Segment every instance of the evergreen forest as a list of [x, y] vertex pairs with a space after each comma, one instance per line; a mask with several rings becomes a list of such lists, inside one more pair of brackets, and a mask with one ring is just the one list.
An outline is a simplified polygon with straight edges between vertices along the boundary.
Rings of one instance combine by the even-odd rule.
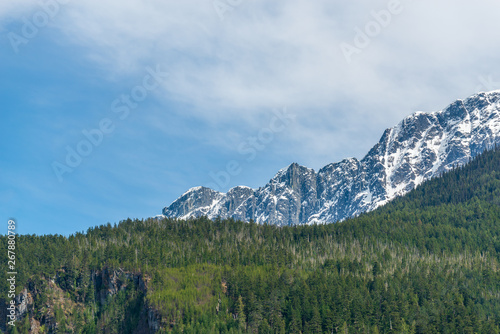
[[[21, 235], [17, 237], [17, 293], [25, 297], [27, 306], [14, 327], [6, 324], [6, 299], [2, 299], [0, 331], [6, 333], [300, 333], [413, 333], [469, 333], [500, 334], [500, 149], [493, 149], [484, 153], [465, 165], [426, 182], [405, 196], [396, 199], [376, 210], [342, 222], [323, 225], [279, 227], [242, 221], [200, 218], [187, 220], [165, 219], [125, 220], [117, 224], [104, 224], [70, 236], [52, 235]], [[0, 298], [7, 296], [7, 269], [0, 271]], [[7, 250], [8, 236], [0, 236], [0, 249]]]

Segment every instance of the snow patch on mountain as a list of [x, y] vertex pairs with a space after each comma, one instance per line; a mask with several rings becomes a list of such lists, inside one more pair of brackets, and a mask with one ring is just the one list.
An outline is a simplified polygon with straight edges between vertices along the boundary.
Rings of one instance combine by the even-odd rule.
[[372, 210], [413, 189], [424, 181], [465, 163], [485, 150], [500, 142], [500, 90], [474, 95], [465, 100], [457, 100], [444, 109], [433, 113], [416, 112], [384, 132], [380, 140], [362, 160], [351, 158], [325, 166], [318, 171], [294, 163], [278, 172], [266, 185], [258, 189], [241, 186], [230, 189], [226, 194], [202, 187], [192, 188], [163, 210], [163, 215], [185, 219], [202, 216], [228, 218], [280, 225], [292, 225], [336, 222]]

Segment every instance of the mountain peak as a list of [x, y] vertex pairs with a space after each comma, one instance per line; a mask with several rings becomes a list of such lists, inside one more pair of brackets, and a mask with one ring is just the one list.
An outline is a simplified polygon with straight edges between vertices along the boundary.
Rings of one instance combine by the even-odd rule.
[[291, 164], [284, 168], [280, 169], [276, 175], [286, 173], [290, 171], [301, 169], [313, 170], [312, 169], [301, 165], [295, 162], [291, 163]]
[[203, 187], [192, 188], [163, 211], [165, 216], [186, 218], [205, 215], [211, 218], [219, 217], [224, 218], [230, 217], [247, 221], [251, 219], [260, 223], [265, 222], [280, 225], [289, 225], [334, 222], [372, 210], [413, 189], [419, 184], [456, 166], [464, 164], [485, 150], [500, 142], [500, 90], [476, 94], [464, 100], [457, 100], [442, 110], [430, 113], [416, 112], [405, 118], [395, 126], [385, 130], [380, 140], [361, 161], [351, 158], [327, 165], [318, 171], [293, 163], [281, 170], [264, 186], [256, 190], [241, 186], [233, 188], [225, 194]]

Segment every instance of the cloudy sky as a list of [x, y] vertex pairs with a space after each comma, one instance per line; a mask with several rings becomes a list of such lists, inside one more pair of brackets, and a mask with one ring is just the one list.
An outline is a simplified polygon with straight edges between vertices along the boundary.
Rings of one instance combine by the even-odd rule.
[[468, 2], [417, 0], [326, 1], [286, 0], [145, 0], [8, 0], [0, 2], [0, 113], [1, 117], [0, 212], [6, 228], [9, 217], [17, 220], [19, 234], [68, 234], [104, 223], [154, 216], [190, 187], [201, 185], [211, 186], [221, 191], [242, 184], [257, 188], [265, 183], [280, 169], [294, 162], [316, 169], [347, 157], [362, 158], [380, 137], [384, 129], [392, 126], [414, 111], [437, 111], [456, 99], [500, 87], [499, 1]]

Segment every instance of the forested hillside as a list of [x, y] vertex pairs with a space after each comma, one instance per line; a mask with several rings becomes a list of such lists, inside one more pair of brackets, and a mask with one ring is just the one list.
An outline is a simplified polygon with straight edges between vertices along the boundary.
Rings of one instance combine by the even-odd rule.
[[[486, 152], [467, 165], [425, 183], [410, 193], [373, 212], [340, 223], [324, 225], [283, 227], [218, 219], [214, 221], [204, 218], [185, 221], [172, 219], [126, 220], [116, 225], [107, 224], [70, 236], [19, 236], [17, 240], [18, 294], [25, 289], [28, 306], [15, 329], [8, 327], [8, 333], [47, 332], [70, 333], [148, 333], [152, 332], [201, 333], [500, 333], [500, 149]], [[6, 295], [6, 269], [0, 273], [2, 296]], [[0, 237], [1, 248], [7, 250], [7, 237]]]

